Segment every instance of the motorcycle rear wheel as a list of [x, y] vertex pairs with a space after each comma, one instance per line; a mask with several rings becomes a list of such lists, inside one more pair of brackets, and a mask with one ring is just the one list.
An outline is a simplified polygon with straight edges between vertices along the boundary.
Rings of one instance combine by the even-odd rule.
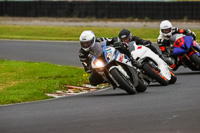
[[160, 75], [160, 73], [156, 70], [149, 66], [149, 64], [145, 63], [142, 68], [144, 68], [142, 69], [146, 72], [144, 73], [147, 73], [148, 76], [153, 78], [154, 79], [162, 85], [164, 86], [168, 85], [168, 83], [169, 81]]
[[197, 65], [200, 65], [200, 57], [198, 56], [194, 53], [190, 56], [190, 57], [193, 62]]
[[171, 80], [170, 78], [169, 84], [173, 84], [177, 81], [177, 77], [175, 76], [173, 72], [170, 71], [171, 75]]
[[127, 78], [120, 72], [115, 68], [113, 68], [110, 72], [110, 73], [120, 86], [121, 89], [125, 90], [128, 94], [132, 95], [138, 92], [136, 91], [131, 83], [130, 79]]

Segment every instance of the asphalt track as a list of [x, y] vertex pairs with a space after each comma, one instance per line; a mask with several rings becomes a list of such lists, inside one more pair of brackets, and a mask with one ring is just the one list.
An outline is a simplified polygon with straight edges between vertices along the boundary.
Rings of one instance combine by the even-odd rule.
[[[200, 133], [200, 88], [199, 86], [200, 72], [193, 72], [182, 67], [174, 73], [179, 77], [175, 84], [167, 86], [161, 86], [156, 83], [149, 85], [147, 91], [144, 93], [139, 93], [135, 95], [128, 95], [123, 91], [119, 89], [113, 90], [109, 88], [105, 90], [90, 93], [81, 95], [59, 98], [51, 100], [2, 106], [0, 106], [0, 132], [3, 133], [95, 133], [165, 133]], [[18, 41], [0, 40], [0, 58], [11, 60], [15, 60], [47, 62], [64, 65], [70, 65], [81, 66], [78, 59], [78, 54], [77, 54], [79, 47], [75, 42], [62, 42]]]

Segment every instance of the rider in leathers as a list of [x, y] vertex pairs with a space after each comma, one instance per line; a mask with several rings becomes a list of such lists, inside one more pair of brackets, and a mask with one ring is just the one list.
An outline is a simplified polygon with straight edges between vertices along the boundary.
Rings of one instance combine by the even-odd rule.
[[163, 20], [160, 24], [160, 33], [157, 39], [157, 44], [158, 42], [159, 47], [164, 46], [168, 49], [168, 52], [170, 52], [170, 56], [174, 58], [175, 60], [174, 64], [170, 67], [172, 67], [174, 71], [175, 70], [180, 66], [180, 62], [178, 62], [176, 57], [172, 54], [173, 52], [173, 44], [171, 44], [170, 39], [171, 41], [171, 37], [175, 34], [182, 34], [188, 36], [192, 36], [194, 40], [196, 40], [196, 36], [194, 32], [190, 32], [192, 31], [188, 29], [180, 29], [176, 27], [173, 27], [170, 21], [166, 20]]

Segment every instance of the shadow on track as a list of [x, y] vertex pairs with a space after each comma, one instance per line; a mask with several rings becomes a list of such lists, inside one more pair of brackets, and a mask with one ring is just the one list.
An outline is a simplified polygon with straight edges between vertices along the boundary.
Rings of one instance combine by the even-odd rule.
[[88, 96], [91, 97], [104, 97], [117, 96], [121, 96], [119, 97], [126, 96], [127, 97], [128, 96], [132, 96], [139, 95], [147, 93], [150, 93], [148, 92], [140, 92], [142, 93], [139, 92], [133, 95], [130, 95], [124, 91], [125, 92], [118, 92], [118, 90], [111, 90], [114, 92], [109, 93], [105, 92], [107, 93], [100, 93], [96, 94], [94, 93]]
[[90, 95], [90, 97], [94, 97], [93, 96], [95, 97], [98, 96], [99, 97], [112, 96], [129, 96], [126, 92], [124, 93], [114, 93], [104, 94], [100, 94]]
[[175, 75], [196, 75], [200, 74], [200, 71], [193, 71], [191, 72], [187, 72], [175, 73]]

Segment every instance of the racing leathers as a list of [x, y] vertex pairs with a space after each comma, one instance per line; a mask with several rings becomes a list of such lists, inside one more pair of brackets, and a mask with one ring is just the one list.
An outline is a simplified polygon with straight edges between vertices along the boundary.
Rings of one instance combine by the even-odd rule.
[[92, 48], [88, 51], [86, 51], [82, 48], [80, 48], [79, 53], [79, 57], [82, 64], [84, 68], [87, 73], [91, 73], [90, 74], [89, 80], [91, 85], [95, 86], [99, 84], [103, 83], [104, 80], [103, 79], [95, 70], [91, 68], [91, 57], [89, 56], [90, 54], [98, 57], [101, 56], [102, 52], [102, 44], [106, 41], [105, 38], [97, 38], [95, 39], [95, 43], [94, 47], [90, 47]]

